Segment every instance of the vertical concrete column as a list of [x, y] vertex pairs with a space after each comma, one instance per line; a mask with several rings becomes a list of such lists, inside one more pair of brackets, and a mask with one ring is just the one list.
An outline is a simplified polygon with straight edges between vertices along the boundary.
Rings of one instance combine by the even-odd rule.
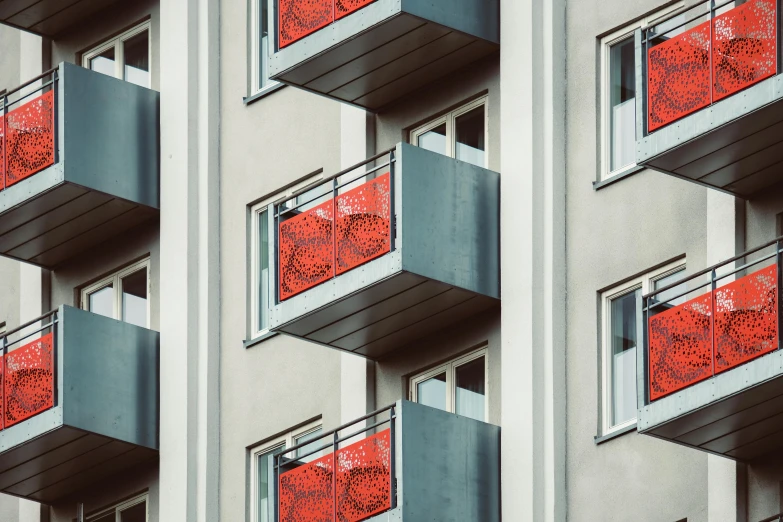
[[[707, 263], [711, 265], [735, 256], [745, 250], [745, 210], [744, 201], [714, 190], [708, 190], [707, 199]], [[708, 454], [708, 522], [746, 522], [747, 511], [745, 490], [746, 484], [743, 478], [747, 475], [738, 468], [744, 465], [719, 456]]]
[[565, 521], [565, 257], [565, 178], [564, 155], [565, 45], [564, 0], [501, 0], [501, 228], [502, 426], [502, 516], [504, 520], [535, 521]]
[[[341, 353], [341, 411], [340, 424], [349, 422], [374, 410], [374, 363], [361, 357], [346, 353]], [[374, 155], [375, 151], [375, 138], [374, 115], [363, 110], [346, 104], [341, 104], [340, 164], [342, 169], [348, 168]]]
[[211, 522], [219, 520], [218, 500], [219, 480], [219, 210], [219, 0], [160, 0], [161, 28], [161, 201], [160, 232], [161, 252], [160, 441], [160, 499], [158, 520], [168, 522]]

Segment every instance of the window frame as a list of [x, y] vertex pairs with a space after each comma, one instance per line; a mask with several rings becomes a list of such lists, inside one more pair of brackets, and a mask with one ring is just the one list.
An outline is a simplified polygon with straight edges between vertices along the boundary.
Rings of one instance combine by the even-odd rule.
[[621, 28], [605, 36], [600, 39], [600, 74], [599, 78], [600, 100], [600, 126], [601, 156], [599, 182], [627, 173], [639, 167], [636, 162], [611, 171], [611, 158], [610, 113], [611, 109], [610, 96], [610, 58], [611, 48], [629, 38], [633, 39], [636, 30], [645, 28], [656, 23], [662, 18], [670, 15], [684, 8], [684, 0], [680, 0], [674, 3]]
[[107, 276], [91, 284], [82, 287], [80, 291], [80, 301], [79, 306], [82, 310], [89, 311], [89, 295], [109, 286], [114, 284], [115, 292], [113, 306], [113, 319], [122, 321], [122, 280], [126, 277], [146, 268], [147, 282], [146, 280], [147, 302], [147, 311], [146, 316], [147, 328], [150, 328], [151, 289], [150, 284], [151, 279], [150, 262], [150, 258], [147, 257], [143, 259], [114, 272]]
[[105, 516], [109, 514], [113, 511], [115, 512], [115, 522], [121, 522], [121, 512], [144, 502], [146, 509], [146, 521], [149, 522], [149, 494], [146, 492], [142, 494], [122, 502], [116, 504], [110, 507], [97, 512], [86, 518], [86, 522], [92, 522], [97, 519]]
[[485, 345], [480, 348], [419, 373], [415, 374], [409, 378], [409, 386], [408, 395], [411, 401], [418, 403], [417, 385], [433, 377], [442, 373], [446, 373], [446, 387], [447, 391], [445, 411], [456, 414], [456, 383], [455, 385], [456, 369], [459, 367], [483, 357], [484, 359], [484, 372], [485, 388], [486, 392], [484, 396], [484, 422], [488, 422], [489, 412], [489, 355], [488, 346]]
[[[675, 273], [683, 272], [687, 270], [686, 260], [683, 258], [642, 274], [601, 293], [601, 428], [601, 435], [605, 436], [622, 431], [637, 423], [637, 417], [615, 425], [611, 423], [613, 408], [612, 404], [613, 390], [610, 367], [611, 337], [611, 302], [641, 289], [642, 296], [651, 292], [656, 282]], [[643, 332], [644, 327], [641, 306], [637, 310], [637, 316], [642, 318], [636, 329]], [[643, 336], [637, 342], [637, 349], [644, 349]]]
[[109, 49], [114, 48], [115, 52], [115, 69], [113, 77], [121, 80], [126, 81], [124, 69], [125, 65], [124, 47], [123, 43], [147, 30], [148, 36], [148, 44], [147, 49], [149, 64], [149, 84], [145, 87], [152, 89], [153, 79], [152, 75], [153, 69], [152, 38], [151, 20], [146, 20], [112, 38], [97, 45], [82, 53], [82, 67], [86, 68], [91, 70], [91, 60], [99, 55]]
[[485, 144], [483, 168], [488, 168], [489, 158], [489, 95], [483, 95], [461, 106], [427, 122], [411, 130], [408, 137], [409, 143], [417, 147], [419, 137], [429, 131], [445, 123], [446, 125], [446, 139], [447, 145], [446, 156], [455, 159], [456, 143], [455, 123], [457, 118], [479, 107], [484, 106], [484, 142]]
[[258, 522], [259, 518], [257, 495], [260, 482], [257, 471], [258, 471], [257, 461], [260, 456], [271, 453], [284, 448], [290, 448], [296, 445], [295, 441], [299, 438], [312, 433], [319, 429], [323, 429], [323, 422], [321, 418], [317, 419], [290, 430], [266, 441], [249, 448], [250, 498], [250, 522]]
[[[249, 97], [255, 97], [275, 90], [283, 85], [279, 82], [270, 78], [266, 78], [266, 84], [262, 85], [261, 76], [261, 59], [267, 60], [267, 68], [268, 66], [270, 46], [275, 44], [271, 40], [273, 33], [270, 29], [273, 27], [271, 20], [267, 20], [265, 25], [262, 19], [263, 10], [261, 6], [261, 2], [267, 2], [267, 0], [249, 0], [249, 20], [250, 48], [248, 53], [250, 60], [249, 69], [250, 73], [249, 84]], [[268, 43], [265, 56], [262, 56], [261, 47], [261, 33], [264, 25], [267, 26], [268, 38]]]

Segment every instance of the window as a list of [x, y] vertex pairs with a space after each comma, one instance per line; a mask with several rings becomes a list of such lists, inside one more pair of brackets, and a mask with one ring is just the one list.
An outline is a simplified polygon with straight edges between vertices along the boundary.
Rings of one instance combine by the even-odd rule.
[[314, 448], [322, 444], [317, 440], [324, 433], [319, 421], [280, 436], [254, 448], [250, 451], [251, 457], [251, 522], [272, 522], [274, 514], [273, 496], [274, 488], [274, 461], [273, 456], [275, 452], [312, 440], [315, 442], [296, 450], [297, 456], [304, 455], [300, 462], [310, 462], [322, 456], [322, 451], [307, 456]]
[[81, 308], [102, 315], [127, 322], [145, 328], [149, 327], [149, 259], [146, 259], [88, 286], [81, 291]]
[[636, 85], [634, 32], [675, 11], [683, 6], [683, 1], [678, 3], [632, 24], [606, 37], [601, 40], [602, 98], [602, 146], [603, 150], [602, 179], [623, 173], [635, 167], [636, 121]]
[[[685, 275], [685, 262], [678, 262], [632, 280], [602, 294], [603, 324], [603, 433], [607, 434], [635, 424], [637, 408], [637, 347], [641, 346], [643, 334], [642, 296], [654, 290], [662, 288], [676, 282]], [[676, 287], [658, 296], [662, 300], [668, 300], [682, 291], [682, 287]], [[671, 302], [677, 303], [679, 299]]]
[[427, 371], [410, 379], [410, 398], [415, 402], [481, 421], [487, 421], [487, 351], [485, 347], [479, 350]]
[[124, 502], [91, 516], [87, 517], [87, 522], [148, 522], [148, 506], [147, 495], [145, 494]]
[[137, 85], [149, 88], [151, 86], [150, 77], [150, 22], [144, 22], [138, 26], [114, 38], [83, 54], [82, 59], [83, 67], [124, 80]]
[[251, 59], [250, 69], [251, 73], [251, 79], [250, 83], [251, 93], [254, 94], [267, 90], [279, 85], [279, 82], [269, 79], [268, 64], [268, 53], [270, 42], [268, 30], [269, 28], [268, 5], [267, 0], [251, 0], [251, 47], [249, 55]]
[[487, 127], [486, 123], [487, 115], [487, 98], [486, 96], [438, 118], [410, 132], [410, 143], [425, 149], [458, 159], [482, 167], [487, 167]]

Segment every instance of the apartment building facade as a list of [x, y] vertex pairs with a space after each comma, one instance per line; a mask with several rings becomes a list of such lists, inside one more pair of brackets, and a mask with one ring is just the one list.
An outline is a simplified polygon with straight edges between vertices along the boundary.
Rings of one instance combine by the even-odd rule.
[[357, 520], [762, 522], [782, 512], [779, 287], [783, 204], [778, 152], [780, 2], [776, 0], [575, 1], [547, 0], [137, 0], [0, 1], [0, 84], [3, 108], [0, 219], [0, 336], [3, 351], [0, 461], [0, 519], [24, 522]]

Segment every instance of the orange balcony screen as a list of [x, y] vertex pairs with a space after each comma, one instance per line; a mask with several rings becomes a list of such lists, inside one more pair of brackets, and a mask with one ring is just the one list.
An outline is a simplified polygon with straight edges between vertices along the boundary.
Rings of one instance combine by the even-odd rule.
[[10, 186], [36, 173], [53, 164], [55, 159], [54, 138], [55, 131], [54, 124], [54, 91], [49, 91], [9, 112], [5, 117], [5, 187]]
[[278, 0], [278, 44], [281, 49], [297, 41], [370, 4], [376, 0]]
[[8, 428], [52, 407], [54, 403], [54, 362], [53, 335], [49, 334], [6, 354], [3, 360], [3, 386], [4, 398], [3, 403], [4, 427]]

